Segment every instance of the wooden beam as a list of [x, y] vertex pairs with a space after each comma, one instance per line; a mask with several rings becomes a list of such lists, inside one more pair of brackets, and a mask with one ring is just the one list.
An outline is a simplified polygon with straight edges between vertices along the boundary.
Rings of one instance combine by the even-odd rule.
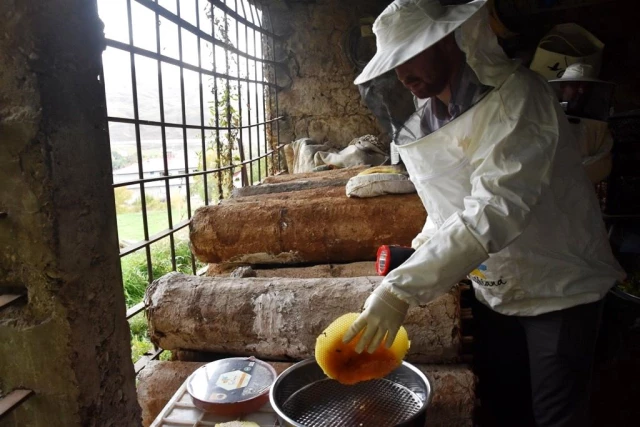
[[0, 419], [1, 419], [35, 393], [31, 390], [25, 389], [18, 389], [11, 392], [4, 397], [0, 398]]
[[5, 308], [21, 299], [21, 298], [27, 296], [24, 294], [4, 294], [0, 295], [0, 310]]
[[144, 310], [145, 307], [144, 302], [141, 302], [128, 309], [126, 314], [126, 318], [129, 319], [136, 315]]
[[157, 360], [157, 359], [164, 350], [159, 348], [149, 353], [144, 355], [135, 363], [134, 368], [135, 374], [138, 375], [147, 365], [147, 364], [153, 360]]

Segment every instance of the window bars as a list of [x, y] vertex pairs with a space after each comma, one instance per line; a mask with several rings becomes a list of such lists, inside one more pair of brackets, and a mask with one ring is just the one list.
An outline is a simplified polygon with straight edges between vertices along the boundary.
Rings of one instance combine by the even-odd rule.
[[[98, 0], [100, 15], [105, 23], [106, 47], [103, 57], [103, 79], [105, 88], [113, 169], [113, 177], [123, 269], [127, 257], [144, 256], [147, 271], [134, 271], [148, 283], [163, 274], [159, 264], [169, 262], [168, 270], [197, 273], [196, 261], [190, 253], [184, 257], [177, 249], [186, 239], [183, 235], [196, 208], [214, 203], [229, 196], [234, 187], [252, 185], [279, 169], [279, 118], [276, 79], [275, 42], [278, 37], [270, 27], [268, 7], [250, 0]], [[163, 245], [169, 252], [160, 259], [154, 259], [152, 245]], [[144, 310], [144, 302], [139, 302], [127, 310], [128, 319]], [[128, 277], [124, 277], [126, 289]]]

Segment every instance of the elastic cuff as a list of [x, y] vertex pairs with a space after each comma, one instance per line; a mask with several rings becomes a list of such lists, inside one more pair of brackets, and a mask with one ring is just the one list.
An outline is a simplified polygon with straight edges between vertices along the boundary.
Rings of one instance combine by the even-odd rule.
[[407, 311], [410, 305], [410, 303], [406, 301], [394, 292], [392, 286], [382, 284], [374, 290], [373, 294], [392, 308], [402, 314], [406, 314]]

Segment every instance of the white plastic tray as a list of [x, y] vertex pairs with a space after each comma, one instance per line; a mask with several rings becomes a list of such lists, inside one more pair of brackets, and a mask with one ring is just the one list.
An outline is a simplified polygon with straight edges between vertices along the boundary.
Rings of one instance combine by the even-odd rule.
[[218, 423], [226, 422], [235, 420], [242, 421], [252, 421], [263, 427], [278, 427], [279, 423], [277, 417], [269, 402], [257, 412], [240, 417], [226, 417], [207, 413], [194, 406], [191, 397], [186, 390], [186, 380], [156, 418], [151, 425], [151, 427], [183, 427], [187, 426], [198, 427], [213, 427]]

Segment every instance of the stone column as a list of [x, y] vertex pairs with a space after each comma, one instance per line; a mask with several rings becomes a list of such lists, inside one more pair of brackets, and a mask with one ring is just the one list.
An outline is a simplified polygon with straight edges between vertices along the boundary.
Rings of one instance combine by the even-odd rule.
[[36, 394], [0, 421], [1, 426], [140, 426], [140, 410], [136, 400], [134, 371], [132, 366], [118, 251], [104, 92], [99, 77], [104, 40], [95, 0], [5, 0], [0, 3], [0, 187], [0, 220], [0, 293], [26, 293], [22, 301], [0, 311], [0, 396], [16, 388], [30, 388]]

